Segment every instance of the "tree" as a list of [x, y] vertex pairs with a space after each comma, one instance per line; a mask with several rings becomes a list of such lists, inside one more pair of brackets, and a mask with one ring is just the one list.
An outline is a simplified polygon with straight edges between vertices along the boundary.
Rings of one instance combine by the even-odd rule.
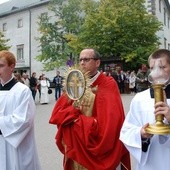
[[161, 29], [161, 24], [154, 16], [147, 13], [144, 4], [144, 0], [95, 0], [87, 0], [89, 1], [81, 0], [53, 0], [52, 2], [51, 11], [53, 11], [56, 17], [55, 22], [50, 22], [50, 17], [42, 18], [40, 23], [40, 31], [43, 35], [40, 39], [42, 55], [38, 57], [40, 61], [45, 61], [46, 68], [52, 69], [59, 65], [62, 65], [68, 57], [72, 56], [76, 57], [83, 48], [88, 47], [92, 47], [98, 50], [101, 54], [102, 58], [113, 57], [111, 58], [118, 57], [132, 67], [138, 66], [142, 63], [146, 63], [148, 57], [159, 45], [159, 40], [155, 33]]
[[3, 38], [5, 37], [1, 31], [0, 34], [0, 51], [3, 50], [8, 50], [10, 47], [5, 44], [10, 40]]
[[[144, 1], [140, 0], [105, 0], [101, 0], [95, 3], [97, 7], [94, 11], [94, 6], [88, 6], [90, 5], [85, 6], [86, 10], [88, 7], [88, 11], [85, 17], [85, 21], [80, 32], [77, 36], [76, 42], [70, 42], [70, 45], [76, 48], [76, 44], [81, 44], [82, 48], [89, 46], [97, 48], [102, 55], [102, 57], [115, 56], [120, 56], [123, 61], [130, 63], [132, 67], [134, 67], [142, 63], [146, 63], [148, 57], [154, 50], [158, 48], [159, 40], [155, 33], [161, 29], [161, 24], [154, 16], [147, 13], [144, 6]], [[82, 49], [79, 47], [80, 51]]]
[[41, 51], [41, 55], [37, 56], [36, 59], [44, 63], [44, 69], [47, 70], [51, 70], [55, 68], [64, 64], [68, 59], [72, 59], [74, 54], [74, 49], [69, 46], [68, 47], [68, 43], [73, 38], [68, 35], [73, 35], [78, 33], [83, 21], [81, 15], [81, 0], [69, 0], [68, 2], [61, 0], [53, 0], [50, 5], [50, 9], [53, 13], [55, 17], [50, 17], [47, 15], [42, 15], [39, 19], [39, 30], [42, 36], [38, 38], [38, 39], [40, 43]]

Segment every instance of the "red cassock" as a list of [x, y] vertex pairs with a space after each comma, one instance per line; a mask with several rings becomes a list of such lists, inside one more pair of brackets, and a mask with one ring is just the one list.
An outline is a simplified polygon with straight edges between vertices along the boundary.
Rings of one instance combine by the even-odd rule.
[[121, 163], [122, 170], [126, 169], [130, 170], [130, 159], [129, 154], [123, 144], [119, 139], [120, 130], [122, 126], [125, 117], [122, 103], [117, 84], [112, 77], [108, 77], [101, 73], [97, 79], [92, 85], [92, 87], [98, 86], [93, 108], [92, 116], [88, 117], [82, 114], [80, 110], [73, 107], [72, 104], [73, 101], [70, 101], [65, 93], [60, 97], [55, 106], [52, 113], [49, 123], [57, 125], [58, 129], [56, 136], [56, 143], [58, 147], [65, 157], [64, 166], [64, 170], [72, 170], [71, 160], [73, 160], [80, 164], [89, 170], [115, 170], [117, 166]]

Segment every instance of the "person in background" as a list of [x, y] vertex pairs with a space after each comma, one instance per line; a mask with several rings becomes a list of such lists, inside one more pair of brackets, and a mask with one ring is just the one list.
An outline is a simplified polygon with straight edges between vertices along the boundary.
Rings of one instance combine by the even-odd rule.
[[61, 96], [62, 84], [63, 78], [64, 77], [60, 76], [60, 72], [58, 70], [56, 74], [56, 75], [53, 80], [53, 82], [55, 85], [55, 100], [56, 100]]
[[16, 64], [16, 60], [14, 55], [11, 52], [3, 50], [5, 51], [0, 51], [0, 170], [40, 170], [41, 168], [39, 162], [36, 146], [34, 132], [35, 105], [30, 89], [24, 84], [14, 79], [13, 72]]
[[118, 75], [117, 70], [112, 70], [111, 75], [117, 83], [118, 85]]
[[125, 91], [125, 84], [126, 78], [125, 74], [123, 70], [121, 70], [119, 75], [118, 73], [118, 84], [120, 92], [120, 93], [124, 93]]
[[[43, 74], [39, 76], [37, 83], [37, 89], [39, 93], [39, 101], [42, 101], [41, 100], [41, 79], [42, 81], [44, 76], [45, 78], [45, 75]], [[40, 102], [40, 103], [41, 103], [42, 102]]]
[[[163, 115], [165, 119], [164, 118], [164, 123], [168, 125], [170, 124], [170, 80], [169, 78], [168, 83], [165, 89], [164, 101], [158, 102], [155, 103], [153, 88], [150, 88], [135, 95], [131, 102], [130, 109], [125, 119], [123, 126], [121, 130], [120, 139], [125, 145], [131, 154], [134, 158], [134, 165], [136, 165], [133, 170], [170, 170], [170, 134], [154, 135], [147, 133], [145, 129], [151, 124], [155, 124], [155, 116], [159, 115]], [[170, 51], [165, 49], [160, 49], [150, 54], [148, 61], [151, 70], [153, 69], [156, 62], [161, 60], [162, 64], [161, 67], [169, 77], [170, 78]]]
[[42, 76], [42, 78], [39, 83], [40, 83], [41, 90], [39, 91], [41, 91], [41, 95], [40, 102], [41, 104], [45, 104], [49, 103], [49, 99], [48, 88], [50, 85], [50, 84], [46, 77], [44, 76]]
[[21, 74], [17, 72], [18, 73], [14, 73], [14, 78], [18, 81], [24, 84], [24, 81], [22, 79]]
[[126, 94], [129, 94], [130, 92], [129, 85], [129, 81], [130, 71], [128, 70], [124, 73], [126, 78], [124, 82], [124, 84], [125, 87], [124, 88], [126, 89], [124, 90]]
[[57, 125], [58, 128], [56, 138], [56, 143], [59, 149], [64, 155], [64, 163], [63, 165], [65, 170], [74, 170], [78, 169], [89, 170], [117, 170], [118, 168], [130, 170], [130, 160], [128, 151], [125, 148], [123, 144], [119, 139], [119, 134], [125, 117], [122, 103], [118, 87], [116, 82], [111, 76], [107, 76], [102, 73], [98, 71], [100, 64], [100, 55], [95, 49], [89, 48], [81, 51], [79, 59], [79, 64], [81, 69], [90, 74], [91, 94], [84, 98], [82, 102], [80, 107], [76, 107], [76, 106], [73, 100], [69, 99], [65, 92], [63, 93], [56, 103], [49, 121], [52, 124]]
[[136, 80], [136, 76], [134, 71], [133, 70], [130, 74], [129, 79], [129, 87], [131, 94], [134, 94], [135, 92]]
[[33, 72], [31, 77], [30, 80], [30, 87], [32, 94], [34, 101], [35, 99], [35, 97], [36, 95], [38, 82], [36, 77], [36, 73], [34, 72]]
[[30, 86], [30, 81], [28, 76], [24, 71], [22, 75], [22, 80], [26, 86], [27, 85], [29, 88]]
[[137, 92], [141, 92], [149, 88], [148, 75], [148, 69], [146, 65], [144, 64], [143, 64], [141, 69], [138, 70], [136, 77], [136, 88]]

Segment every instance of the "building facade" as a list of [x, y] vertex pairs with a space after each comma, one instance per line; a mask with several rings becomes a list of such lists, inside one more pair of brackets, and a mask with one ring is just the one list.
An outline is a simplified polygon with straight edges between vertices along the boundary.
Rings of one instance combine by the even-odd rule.
[[[5, 36], [5, 38], [11, 40], [6, 44], [10, 46], [10, 51], [14, 53], [17, 57], [17, 61], [16, 70], [22, 73], [23, 71], [28, 73], [30, 76], [32, 72], [37, 72], [37, 75], [46, 74], [50, 79], [55, 76], [56, 70], [48, 72], [43, 72], [43, 64], [34, 59], [36, 56], [40, 54], [39, 42], [35, 38], [40, 36], [38, 29], [38, 18], [45, 13], [48, 13], [49, 17], [52, 14], [48, 9], [49, 0], [11, 0], [7, 2], [0, 5], [0, 30]], [[149, 13], [154, 14], [163, 25], [163, 30], [158, 32], [157, 34], [160, 39], [160, 48], [165, 48], [170, 50], [170, 5], [168, 0], [146, 0], [145, 4]]]
[[52, 76], [51, 78], [56, 75], [55, 71], [48, 72], [44, 72], [43, 69], [43, 64], [34, 59], [36, 58], [35, 57], [40, 54], [40, 50], [38, 41], [35, 39], [40, 36], [40, 34], [38, 30], [38, 20], [41, 15], [48, 13], [48, 15], [50, 15], [50, 11], [48, 10], [48, 6], [49, 0], [12, 0], [10, 1], [0, 5], [0, 31], [4, 34], [6, 39], [9, 39], [7, 45], [10, 46], [10, 51], [14, 53], [17, 58], [16, 71], [21, 73], [22, 75], [22, 72], [26, 72], [31, 76], [32, 72], [36, 72], [38, 76], [42, 74], [46, 74], [47, 77]]
[[152, 14], [153, 15], [161, 22], [163, 26], [162, 25], [162, 30], [157, 33], [158, 36], [160, 40], [160, 48], [162, 48], [170, 50], [170, 4], [168, 0], [146, 0], [146, 3], [145, 3], [148, 13]]

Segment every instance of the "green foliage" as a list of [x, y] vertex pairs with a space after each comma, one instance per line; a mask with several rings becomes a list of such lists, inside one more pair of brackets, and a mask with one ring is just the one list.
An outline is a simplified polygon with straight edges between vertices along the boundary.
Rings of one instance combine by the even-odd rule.
[[162, 26], [154, 16], [147, 13], [144, 4], [144, 0], [97, 0], [52, 0], [50, 10], [54, 12], [55, 16], [55, 20], [51, 22], [51, 18], [47, 16], [40, 19], [39, 23], [40, 27], [40, 31], [42, 35], [39, 39], [41, 46], [42, 54], [36, 58], [40, 61], [43, 61], [47, 70], [63, 65], [70, 56], [76, 58], [82, 49], [88, 47], [96, 48], [101, 54], [103, 58], [118, 56], [130, 66], [134, 67], [143, 63], [147, 63], [147, 58], [159, 45], [159, 40], [155, 33], [160, 30]]
[[3, 36], [2, 32], [0, 32], [0, 51], [3, 50], [8, 50], [10, 47], [5, 44], [9, 41], [8, 39], [4, 39], [4, 34]]
[[75, 43], [82, 44], [82, 48], [86, 46], [89, 46], [97, 48], [103, 57], [114, 56], [120, 56], [123, 61], [128, 62], [134, 63], [135, 65], [139, 63], [146, 63], [149, 55], [158, 47], [159, 43], [158, 37], [156, 36], [156, 32], [161, 29], [161, 25], [154, 16], [148, 14], [145, 9], [143, 5], [143, 1], [139, 0], [134, 1], [130, 0], [125, 1], [121, 0], [103, 0], [98, 3], [98, 7], [95, 11], [89, 12], [82, 27], [81, 31], [78, 36], [78, 41]]
[[36, 39], [40, 42], [41, 55], [37, 56], [36, 59], [44, 63], [44, 69], [48, 71], [65, 64], [68, 59], [73, 57], [74, 53], [74, 49], [69, 46], [68, 45], [69, 41], [71, 41], [73, 35], [75, 35], [78, 33], [83, 21], [82, 22], [82, 17], [80, 16], [81, 10], [80, 3], [81, 5], [81, 0], [69, 0], [67, 4], [66, 1], [60, 0], [53, 0], [50, 5], [49, 8], [53, 13], [55, 17], [56, 18], [49, 17], [48, 15], [44, 15], [40, 16], [38, 24], [39, 24], [39, 30], [42, 36]]

